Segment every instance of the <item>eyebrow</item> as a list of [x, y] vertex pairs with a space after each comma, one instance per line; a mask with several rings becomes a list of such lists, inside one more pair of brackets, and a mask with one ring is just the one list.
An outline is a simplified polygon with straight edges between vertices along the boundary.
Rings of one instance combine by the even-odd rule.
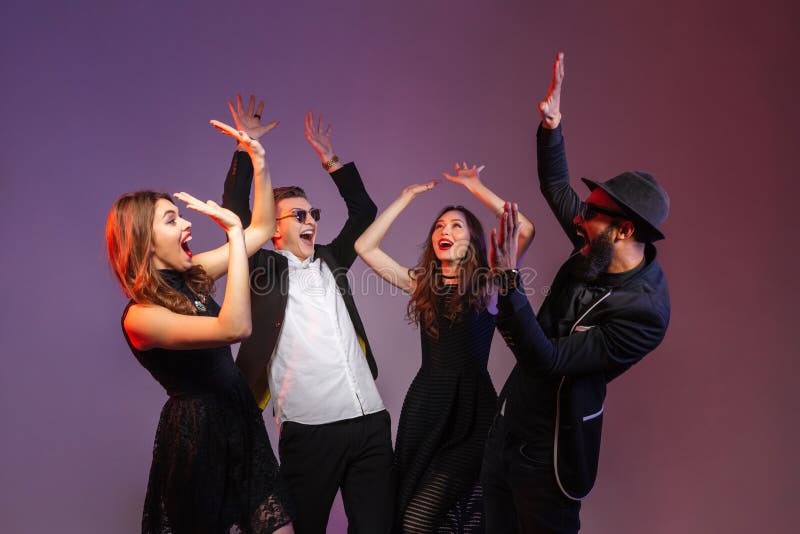
[[177, 216], [177, 211], [172, 209], [169, 209], [163, 213], [161, 218], [163, 219], [164, 218], [171, 214], [173, 214]]

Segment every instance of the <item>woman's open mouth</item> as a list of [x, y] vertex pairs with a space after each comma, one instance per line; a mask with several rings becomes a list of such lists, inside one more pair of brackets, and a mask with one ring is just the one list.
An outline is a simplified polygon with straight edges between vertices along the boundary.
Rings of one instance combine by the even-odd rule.
[[192, 256], [192, 252], [189, 246], [189, 242], [192, 238], [190, 233], [186, 238], [181, 241], [181, 247], [184, 252], [191, 258]]
[[449, 249], [453, 246], [453, 242], [447, 239], [440, 239], [437, 244], [438, 244], [439, 249], [443, 251]]

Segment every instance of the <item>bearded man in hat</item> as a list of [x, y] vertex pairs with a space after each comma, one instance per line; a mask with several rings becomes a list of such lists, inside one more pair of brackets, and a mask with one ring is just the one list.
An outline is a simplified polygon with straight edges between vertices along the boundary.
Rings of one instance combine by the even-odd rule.
[[665, 237], [659, 229], [669, 210], [669, 197], [650, 174], [641, 171], [625, 172], [605, 182], [583, 179], [591, 192], [583, 202], [570, 185], [561, 126], [560, 100], [565, 58], [560, 52], [555, 61], [553, 81], [546, 99], [538, 105], [543, 119], [537, 135], [538, 168], [541, 190], [573, 245], [575, 251], [560, 268], [538, 314], [534, 314], [524, 292], [516, 263], [516, 243], [519, 227], [516, 205], [506, 204], [499, 232], [492, 231], [490, 261], [500, 280], [498, 327], [517, 361], [501, 393], [498, 412], [486, 444], [482, 474], [488, 533], [577, 533], [581, 500], [589, 494], [596, 478], [606, 385], [657, 347], [666, 333], [670, 311], [668, 288], [652, 243]]

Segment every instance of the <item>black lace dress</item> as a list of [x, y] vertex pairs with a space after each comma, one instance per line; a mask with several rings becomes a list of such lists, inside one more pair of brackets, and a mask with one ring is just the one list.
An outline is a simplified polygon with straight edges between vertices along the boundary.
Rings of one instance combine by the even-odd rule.
[[[406, 395], [399, 422], [395, 453], [395, 465], [399, 482], [397, 531], [405, 533], [442, 532], [472, 533], [484, 531], [482, 492], [478, 482], [485, 440], [495, 412], [497, 396], [487, 370], [488, 359], [496, 318], [487, 311], [479, 313], [473, 311], [454, 321], [440, 317], [438, 338], [433, 338], [421, 328], [422, 364]], [[449, 300], [456, 296], [456, 285], [447, 286], [436, 304], [443, 311]]]
[[[156, 349], [140, 351], [130, 347], [139, 361], [166, 390], [169, 398], [163, 408], [156, 434], [142, 523], [142, 533], [270, 533], [291, 521], [284, 489], [278, 475], [278, 466], [268, 438], [260, 410], [233, 360], [229, 346], [198, 350], [178, 350]], [[173, 271], [159, 271], [170, 285], [187, 295], [193, 302], [197, 299], [184, 284], [180, 273]], [[209, 296], [198, 307], [198, 315], [217, 316], [220, 308]], [[124, 322], [130, 303], [123, 314]]]

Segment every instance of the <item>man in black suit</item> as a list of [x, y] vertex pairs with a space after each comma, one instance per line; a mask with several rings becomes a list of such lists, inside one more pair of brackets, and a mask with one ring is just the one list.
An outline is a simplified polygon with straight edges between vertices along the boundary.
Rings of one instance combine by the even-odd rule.
[[483, 485], [488, 533], [497, 534], [524, 533], [577, 534], [581, 501], [591, 492], [597, 474], [606, 385], [658, 347], [666, 333], [670, 315], [669, 291], [653, 242], [665, 238], [660, 228], [669, 213], [669, 197], [651, 174], [641, 171], [627, 171], [604, 182], [583, 179], [590, 191], [584, 202], [570, 186], [559, 102], [564, 74], [564, 55], [558, 54], [554, 67], [554, 77], [547, 98], [538, 105], [543, 119], [536, 138], [540, 188], [575, 250], [560, 268], [538, 313], [534, 314], [521, 285], [517, 262], [516, 241], [520, 226], [515, 205], [506, 204], [499, 234], [492, 233], [491, 266], [500, 274], [497, 325], [517, 361], [499, 397], [499, 408], [486, 443], [481, 479]]
[[[250, 259], [251, 273], [253, 335], [242, 344], [236, 361], [263, 410], [272, 394], [275, 418], [280, 430], [279, 451], [282, 475], [295, 502], [297, 515], [294, 527], [297, 533], [324, 533], [335, 494], [340, 487], [351, 532], [378, 533], [389, 532], [392, 523], [394, 491], [390, 421], [376, 387], [377, 368], [347, 280], [347, 272], [355, 260], [354, 242], [375, 218], [376, 210], [353, 163], [343, 165], [333, 151], [329, 131], [309, 113], [305, 118], [305, 137], [316, 151], [347, 205], [348, 218], [335, 240], [324, 246], [315, 243], [321, 212], [312, 206], [303, 190], [295, 186], [274, 188], [277, 227], [273, 240], [274, 250], [260, 250]], [[223, 205], [238, 214], [245, 225], [250, 216], [249, 197], [252, 167], [246, 153], [236, 151], [224, 186]], [[278, 123], [260, 124], [263, 101], [255, 110], [252, 96], [246, 112], [238, 96], [236, 109], [228, 102], [238, 127], [257, 139]]]

